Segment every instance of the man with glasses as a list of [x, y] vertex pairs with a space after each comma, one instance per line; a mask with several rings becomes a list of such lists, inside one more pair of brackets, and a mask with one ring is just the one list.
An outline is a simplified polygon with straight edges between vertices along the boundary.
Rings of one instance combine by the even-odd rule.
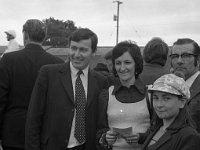
[[171, 61], [171, 65], [174, 72], [180, 72], [184, 74], [186, 82], [190, 88], [191, 96], [190, 101], [189, 99], [188, 103], [192, 117], [192, 118], [196, 124], [197, 128], [197, 131], [200, 132], [200, 77], [199, 64], [200, 49], [199, 45], [193, 40], [188, 38], [184, 38], [182, 39], [178, 39], [173, 45], [170, 57]]

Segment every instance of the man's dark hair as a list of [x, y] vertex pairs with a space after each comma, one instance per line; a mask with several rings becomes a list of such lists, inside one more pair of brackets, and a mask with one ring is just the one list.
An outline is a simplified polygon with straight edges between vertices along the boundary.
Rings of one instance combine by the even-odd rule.
[[46, 27], [44, 23], [37, 19], [29, 19], [29, 21], [28, 19], [24, 25], [23, 24], [23, 29], [22, 31], [28, 34], [30, 39], [31, 40], [35, 42], [37, 42], [42, 43], [45, 38], [46, 34]]
[[84, 40], [91, 39], [92, 45], [92, 51], [93, 53], [96, 52], [97, 48], [98, 38], [96, 34], [94, 32], [87, 28], [80, 28], [78, 29], [74, 32], [72, 34], [69, 39], [69, 42], [73, 41], [78, 42], [82, 40]]
[[144, 61], [147, 63], [154, 64], [158, 64], [162, 66], [164, 66], [167, 60], [168, 52], [169, 52], [169, 48], [167, 44], [160, 38], [156, 37], [156, 38], [151, 39], [146, 45], [144, 48], [143, 55]]
[[195, 56], [195, 58], [194, 65], [197, 66], [198, 57], [200, 56], [200, 48], [198, 44], [196, 44], [198, 43], [193, 40], [189, 38], [180, 38], [179, 40], [178, 38], [176, 42], [174, 42], [173, 46], [176, 45], [177, 45], [192, 44], [194, 48], [193, 53]]
[[142, 71], [143, 69], [143, 60], [140, 49], [136, 44], [129, 41], [125, 41], [118, 43], [114, 48], [112, 54], [113, 70], [114, 77], [115, 76], [117, 76], [117, 73], [115, 67], [115, 61], [118, 57], [122, 56], [125, 52], [129, 52], [131, 56], [135, 62], [135, 78], [137, 79], [139, 75]]
[[198, 44], [196, 44], [198, 43], [193, 40], [189, 38], [180, 38], [182, 39], [178, 39], [176, 42], [175, 41], [173, 45], [177, 45], [192, 44], [194, 48], [194, 49], [193, 53], [198, 56], [200, 55], [200, 48]]

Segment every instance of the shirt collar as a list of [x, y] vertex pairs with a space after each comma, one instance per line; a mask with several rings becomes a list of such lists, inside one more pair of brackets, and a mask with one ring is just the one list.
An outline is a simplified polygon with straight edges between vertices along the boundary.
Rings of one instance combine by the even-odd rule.
[[[70, 66], [71, 72], [74, 77], [76, 77], [79, 70], [74, 67], [70, 61]], [[88, 77], [88, 73], [89, 67], [88, 65], [86, 68], [82, 70], [82, 71], [84, 75], [84, 76]]]
[[144, 66], [151, 67], [158, 67], [162, 68], [163, 66], [160, 65], [155, 63], [153, 64], [144, 62]]
[[[129, 88], [132, 88], [130, 87], [135, 86], [138, 90], [140, 93], [145, 94], [146, 88], [146, 87], [143, 83], [139, 77], [137, 80], [136, 78], [135, 84], [130, 86]], [[121, 82], [117, 82], [119, 83], [115, 85], [112, 93], [114, 96], [118, 90], [123, 87], [126, 87], [122, 85]]]
[[8, 43], [11, 43], [16, 40], [12, 39], [8, 41], [10, 42]]
[[194, 81], [200, 73], [200, 71], [198, 71], [191, 76], [191, 77], [186, 80], [186, 83], [190, 88], [191, 86], [192, 85]]

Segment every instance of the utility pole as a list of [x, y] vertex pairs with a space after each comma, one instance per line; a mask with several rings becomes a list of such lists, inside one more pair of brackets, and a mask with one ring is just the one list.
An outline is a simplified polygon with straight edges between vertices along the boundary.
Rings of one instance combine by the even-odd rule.
[[117, 21], [117, 26], [116, 39], [116, 44], [118, 44], [119, 28], [119, 5], [123, 3], [119, 1], [117, 1], [113, 1], [114, 4], [116, 2], [117, 4], [117, 15], [118, 16], [114, 15], [114, 21]]

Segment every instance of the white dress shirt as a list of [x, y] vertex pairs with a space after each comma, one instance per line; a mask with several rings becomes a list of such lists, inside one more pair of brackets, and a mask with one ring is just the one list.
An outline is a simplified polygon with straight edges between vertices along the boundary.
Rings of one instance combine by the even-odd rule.
[[[75, 123], [76, 109], [74, 115], [71, 129], [70, 136], [67, 148], [71, 148], [82, 144], [84, 143], [79, 143], [74, 136], [75, 128]], [[87, 67], [83, 70], [82, 70], [83, 72], [84, 73], [80, 75], [80, 77], [82, 81], [86, 96], [86, 100], [87, 100], [87, 96], [88, 82], [88, 73], [89, 67]], [[73, 88], [74, 94], [74, 101], [75, 99], [75, 83], [77, 78], [77, 74], [79, 70], [78, 70], [75, 68], [73, 66], [70, 61], [71, 76]]]

